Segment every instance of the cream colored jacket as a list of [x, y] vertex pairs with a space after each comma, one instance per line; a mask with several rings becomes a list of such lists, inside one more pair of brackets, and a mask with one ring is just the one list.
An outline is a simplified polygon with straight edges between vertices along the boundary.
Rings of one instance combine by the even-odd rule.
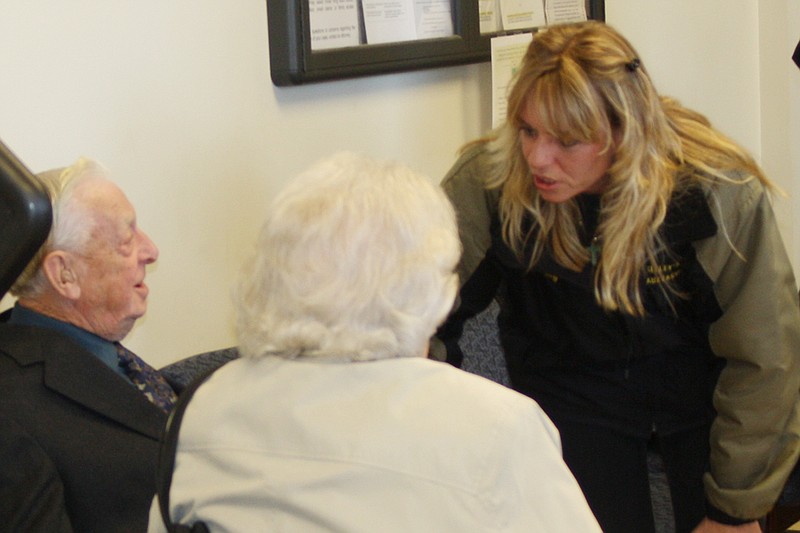
[[[221, 368], [197, 391], [184, 416], [171, 492], [172, 519], [182, 521], [206, 520], [213, 532], [259, 531], [309, 533], [325, 532], [360, 533], [527, 532], [601, 531], [574, 479], [561, 459], [559, 437], [552, 423], [532, 400], [492, 382], [441, 363], [418, 357], [350, 363], [319, 362], [269, 357], [261, 360], [239, 359]], [[149, 532], [164, 531], [157, 505], [153, 504]]]

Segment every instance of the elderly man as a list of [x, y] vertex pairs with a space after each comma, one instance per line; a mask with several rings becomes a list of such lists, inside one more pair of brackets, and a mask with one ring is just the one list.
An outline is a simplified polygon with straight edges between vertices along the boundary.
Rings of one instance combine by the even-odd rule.
[[53, 226], [47, 240], [10, 291], [19, 299], [13, 309], [0, 316], [0, 523], [14, 531], [77, 531], [84, 532], [145, 531], [149, 505], [155, 490], [155, 471], [160, 433], [176, 395], [156, 371], [119, 344], [145, 312], [148, 290], [144, 282], [146, 266], [157, 259], [159, 249], [137, 225], [134, 208], [98, 163], [83, 158], [68, 168], [45, 172], [39, 176], [53, 203]]

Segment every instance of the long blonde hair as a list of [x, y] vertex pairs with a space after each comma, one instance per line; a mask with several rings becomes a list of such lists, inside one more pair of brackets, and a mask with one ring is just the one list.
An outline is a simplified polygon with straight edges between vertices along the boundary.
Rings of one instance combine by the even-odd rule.
[[526, 105], [534, 104], [548, 134], [557, 138], [589, 142], [605, 141], [607, 150], [613, 150], [613, 161], [608, 171], [608, 186], [602, 195], [599, 222], [596, 233], [602, 244], [602, 254], [595, 273], [595, 297], [603, 308], [635, 315], [645, 314], [639, 281], [648, 263], [653, 264], [665, 245], [659, 232], [674, 193], [700, 181], [730, 180], [729, 172], [742, 171], [747, 180], [755, 178], [770, 184], [749, 154], [713, 128], [705, 117], [681, 106], [678, 102], [658, 95], [637, 52], [625, 38], [608, 25], [595, 21], [551, 27], [534, 35], [509, 95], [507, 121], [489, 137], [489, 149], [494, 155], [496, 172], [489, 180], [489, 186], [501, 188], [500, 210], [505, 241], [521, 257], [529, 249], [528, 265], [533, 267], [547, 248], [559, 264], [580, 272], [589, 260], [589, 253], [580, 241], [581, 219], [576, 198], [559, 204], [542, 200], [534, 186], [519, 143], [520, 116]]

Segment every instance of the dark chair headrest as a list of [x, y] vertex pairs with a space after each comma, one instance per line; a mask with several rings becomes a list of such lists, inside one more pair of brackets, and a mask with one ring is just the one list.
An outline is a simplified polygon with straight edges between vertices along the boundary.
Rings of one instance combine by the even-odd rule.
[[52, 222], [52, 209], [50, 199], [29, 171], [0, 140], [0, 299], [6, 293], [48, 236]]

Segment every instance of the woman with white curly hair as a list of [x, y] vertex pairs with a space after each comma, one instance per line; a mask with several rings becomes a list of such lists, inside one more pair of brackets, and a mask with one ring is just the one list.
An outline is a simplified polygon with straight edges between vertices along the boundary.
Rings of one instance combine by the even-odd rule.
[[[172, 521], [187, 523], [203, 520], [212, 531], [357, 532], [532, 531], [601, 531], [574, 479], [561, 459], [558, 433], [533, 400], [487, 380], [426, 358], [429, 339], [451, 309], [458, 285], [454, 270], [461, 254], [454, 213], [442, 190], [406, 167], [344, 152], [317, 164], [288, 185], [276, 198], [261, 234], [254, 259], [247, 264], [236, 294], [241, 358], [224, 366], [199, 388], [183, 419], [171, 492]], [[156, 508], [151, 514], [151, 531], [164, 531]]]

